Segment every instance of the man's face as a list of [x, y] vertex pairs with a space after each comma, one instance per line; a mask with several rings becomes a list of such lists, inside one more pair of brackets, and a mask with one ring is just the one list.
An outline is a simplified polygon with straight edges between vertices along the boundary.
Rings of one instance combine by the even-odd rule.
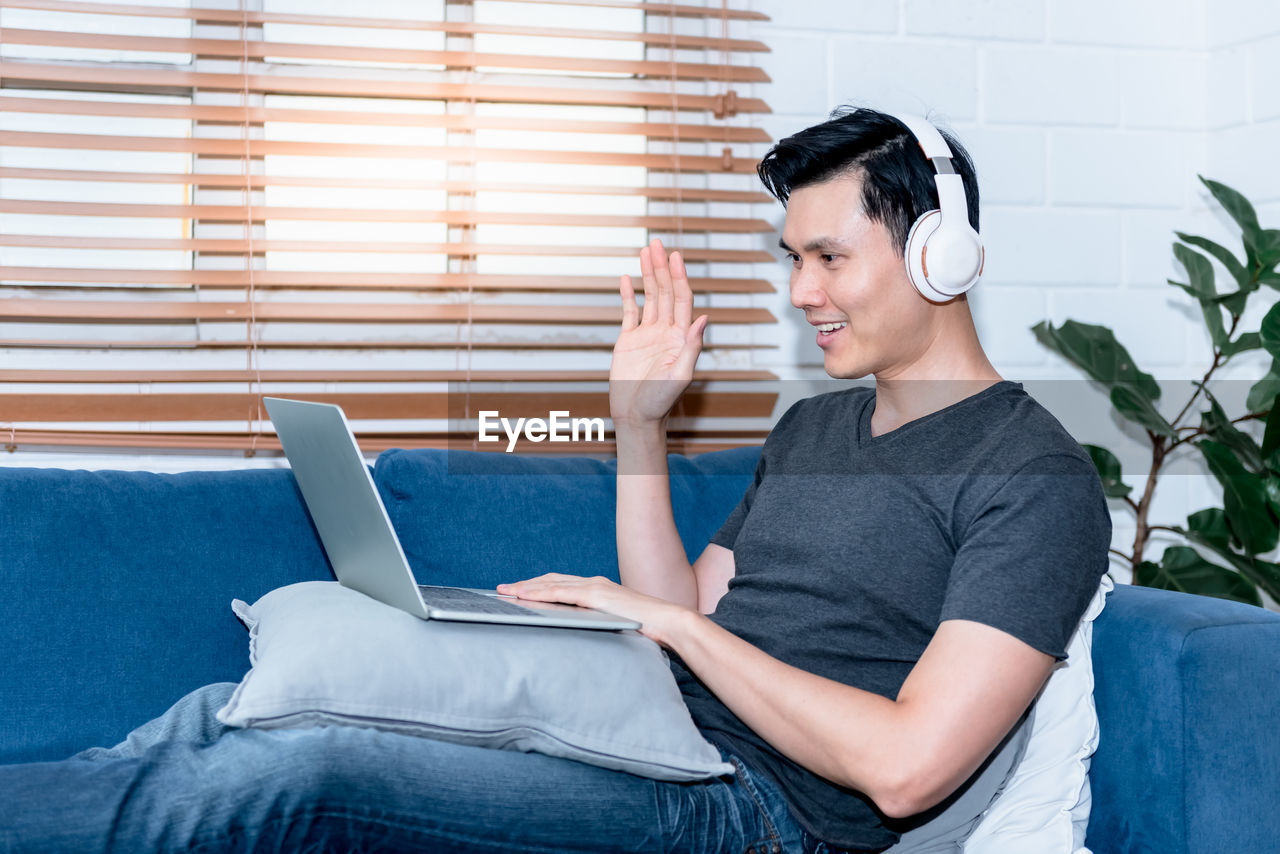
[[859, 177], [840, 177], [792, 191], [788, 203], [782, 243], [793, 265], [790, 283], [791, 301], [817, 329], [817, 345], [823, 349], [825, 370], [833, 377], [854, 379], [871, 374], [892, 378], [926, 350], [932, 333], [928, 303], [909, 283], [902, 259], [883, 224], [871, 222], [861, 211]]

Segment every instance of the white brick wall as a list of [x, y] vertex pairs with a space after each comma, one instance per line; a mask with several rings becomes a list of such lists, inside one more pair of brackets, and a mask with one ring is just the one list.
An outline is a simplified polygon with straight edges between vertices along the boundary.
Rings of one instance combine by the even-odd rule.
[[[776, 49], [766, 64], [776, 83], [756, 90], [775, 110], [762, 124], [777, 138], [825, 118], [823, 111], [842, 103], [927, 113], [956, 132], [976, 160], [982, 192], [982, 228], [988, 249], [986, 275], [971, 300], [980, 335], [1002, 375], [1027, 383], [1081, 441], [1105, 445], [1121, 454], [1135, 488], [1145, 480], [1146, 440], [1112, 415], [1103, 394], [1087, 387], [1080, 393], [1052, 380], [1078, 381], [1079, 373], [1037, 343], [1028, 328], [1040, 319], [1073, 319], [1110, 326], [1148, 372], [1181, 385], [1165, 393], [1170, 417], [1186, 400], [1185, 382], [1205, 372], [1211, 354], [1198, 309], [1165, 279], [1186, 277], [1170, 252], [1175, 228], [1237, 246], [1233, 223], [1218, 211], [1196, 174], [1232, 185], [1256, 202], [1264, 227], [1280, 227], [1280, 173], [1274, 163], [1280, 144], [1280, 6], [1272, 0], [926, 0], [851, 3], [845, 0], [757, 0], [755, 7], [774, 18], [751, 31]], [[1160, 485], [1151, 520], [1177, 524], [1221, 495], [1193, 455]], [[766, 302], [787, 324], [773, 368], [786, 376], [821, 376], [821, 359], [787, 301], [785, 269], [771, 274], [780, 294]], [[1223, 375], [1246, 383], [1262, 375], [1267, 360], [1251, 353], [1232, 362]], [[1132, 542], [1131, 513], [1115, 506], [1116, 547], [1128, 550]], [[1266, 305], [1256, 305], [1247, 319], [1254, 329]]]

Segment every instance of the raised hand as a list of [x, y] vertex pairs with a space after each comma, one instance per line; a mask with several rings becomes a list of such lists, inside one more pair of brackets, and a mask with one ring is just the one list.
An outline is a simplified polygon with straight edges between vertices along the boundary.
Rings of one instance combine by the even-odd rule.
[[668, 258], [660, 240], [655, 239], [640, 252], [644, 299], [643, 312], [638, 308], [631, 277], [622, 275], [620, 286], [623, 309], [621, 330], [613, 351], [610, 375], [610, 406], [615, 425], [635, 425], [663, 420], [691, 380], [708, 318], [704, 314], [691, 323], [693, 299], [683, 260], [677, 251]]

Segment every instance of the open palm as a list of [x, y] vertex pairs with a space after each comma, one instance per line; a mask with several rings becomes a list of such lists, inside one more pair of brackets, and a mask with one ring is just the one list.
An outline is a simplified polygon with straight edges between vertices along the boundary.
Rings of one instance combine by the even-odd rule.
[[644, 298], [643, 312], [638, 308], [630, 276], [622, 276], [620, 287], [623, 309], [621, 330], [614, 348], [610, 374], [610, 411], [615, 422], [633, 423], [659, 420], [665, 417], [692, 379], [693, 369], [702, 346], [702, 333], [708, 323], [705, 314], [691, 323], [693, 299], [682, 258], [675, 251], [668, 257], [660, 241], [656, 239], [640, 253]]

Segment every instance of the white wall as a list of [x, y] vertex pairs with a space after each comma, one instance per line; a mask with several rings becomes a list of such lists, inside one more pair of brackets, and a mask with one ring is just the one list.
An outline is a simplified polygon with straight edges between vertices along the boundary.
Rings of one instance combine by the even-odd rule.
[[[1165, 279], [1186, 277], [1170, 250], [1174, 228], [1239, 247], [1233, 223], [1218, 211], [1196, 174], [1227, 183], [1255, 201], [1264, 227], [1280, 226], [1280, 171], [1275, 168], [1280, 128], [1280, 3], [1264, 0], [755, 0], [773, 21], [751, 26], [752, 34], [774, 47], [765, 65], [774, 82], [758, 93], [775, 109], [762, 123], [776, 139], [821, 120], [839, 103], [925, 113], [954, 131], [975, 157], [982, 194], [981, 228], [987, 248], [986, 272], [971, 301], [981, 337], [1001, 375], [1022, 382], [1082, 440], [1120, 452], [1131, 484], [1140, 489], [1150, 462], [1146, 438], [1115, 421], [1104, 395], [1082, 382], [1074, 368], [1039, 345], [1028, 328], [1042, 319], [1073, 319], [1110, 326], [1144, 369], [1165, 381], [1166, 416], [1176, 415], [1212, 359], [1198, 309]], [[1186, 514], [1219, 501], [1220, 491], [1192, 452], [1159, 485], [1150, 521], [1184, 525]], [[770, 304], [787, 321], [775, 369], [792, 376], [820, 375], [821, 357], [800, 314], [786, 300], [786, 271], [780, 267], [771, 276], [780, 291]], [[1254, 353], [1236, 359], [1217, 375], [1239, 380], [1228, 391], [1242, 395], [1265, 371], [1267, 360]], [[1115, 546], [1132, 551], [1132, 513], [1114, 505]], [[1264, 288], [1254, 299], [1243, 328], [1254, 329], [1277, 293]], [[1220, 289], [1227, 290], [1229, 278], [1220, 270]], [[1158, 542], [1146, 555], [1158, 559]]]

